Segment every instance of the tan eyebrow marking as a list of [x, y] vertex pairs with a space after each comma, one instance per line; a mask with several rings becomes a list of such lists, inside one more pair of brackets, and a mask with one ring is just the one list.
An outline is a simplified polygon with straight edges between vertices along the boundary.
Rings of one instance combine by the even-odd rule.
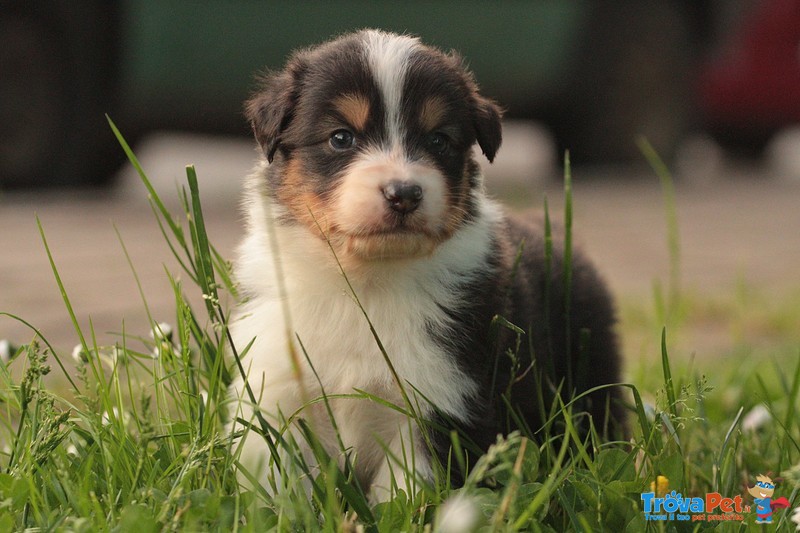
[[370, 113], [370, 105], [368, 99], [362, 95], [350, 94], [346, 94], [336, 98], [333, 103], [334, 109], [339, 112], [342, 116], [351, 126], [357, 130], [364, 130]]
[[443, 99], [437, 96], [433, 96], [426, 99], [423, 103], [420, 113], [420, 122], [424, 130], [431, 131], [441, 125], [446, 113], [446, 105]]

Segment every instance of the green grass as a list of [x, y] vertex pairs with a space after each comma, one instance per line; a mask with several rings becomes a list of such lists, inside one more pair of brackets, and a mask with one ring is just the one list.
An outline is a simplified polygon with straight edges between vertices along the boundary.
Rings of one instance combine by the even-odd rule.
[[[669, 479], [669, 488], [689, 497], [714, 492], [730, 497], [743, 495], [758, 474], [786, 472], [775, 493], [800, 506], [800, 416], [800, 292], [773, 300], [742, 284], [720, 299], [699, 298], [679, 286], [678, 235], [669, 236], [673, 260], [668, 297], [656, 285], [652, 302], [621, 301], [621, 332], [628, 360], [631, 442], [603, 442], [593, 434], [582, 440], [572, 423], [569, 405], [545, 406], [554, 420], [533, 441], [517, 433], [502, 439], [470, 467], [464, 488], [452, 489], [443, 475], [414, 495], [401, 492], [391, 501], [373, 507], [346, 467], [343, 472], [318, 446], [310, 429], [304, 432], [322, 468], [314, 475], [294, 444], [260, 419], [253, 426], [284, 459], [280, 466], [289, 484], [276, 495], [240, 488], [235, 476], [235, 441], [226, 429], [230, 408], [226, 388], [239, 369], [237, 353], [231, 354], [227, 326], [231, 310], [224, 302], [237, 299], [229, 265], [208, 242], [194, 169], [189, 166], [182, 213], [169, 213], [120, 136], [149, 193], [164, 239], [179, 260], [187, 286], [168, 272], [175, 296], [175, 320], [170, 333], [152, 320], [153, 332], [124, 332], [114, 345], [101, 345], [93, 330], [80, 328], [46, 240], [46, 227], [40, 232], [80, 348], [75, 366], [48, 344], [46, 334], [31, 327], [31, 340], [0, 366], [0, 531], [32, 529], [60, 531], [228, 531], [301, 530], [348, 531], [453, 530], [456, 519], [470, 519], [474, 531], [646, 531], [745, 530], [753, 525], [755, 513], [745, 513], [743, 523], [645, 522], [640, 496], [660, 475]], [[54, 366], [67, 384], [67, 390], [50, 390], [42, 379]], [[775, 514], [779, 531], [793, 530], [788, 510]], [[758, 426], [748, 414], [761, 405], [770, 415]], [[567, 229], [572, 208], [568, 173], [565, 200]], [[200, 308], [190, 306], [192, 293], [203, 296]], [[456, 452], [449, 468], [460, 468], [461, 456]], [[668, 191], [668, 174], [659, 174]], [[23, 320], [4, 313], [2, 320]]]

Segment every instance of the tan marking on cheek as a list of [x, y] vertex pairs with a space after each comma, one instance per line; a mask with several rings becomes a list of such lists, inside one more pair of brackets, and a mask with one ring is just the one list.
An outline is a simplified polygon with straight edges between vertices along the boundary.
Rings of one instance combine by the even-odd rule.
[[325, 200], [321, 198], [309, 187], [307, 173], [299, 160], [293, 160], [288, 163], [281, 186], [277, 191], [277, 196], [280, 202], [291, 212], [295, 219], [307, 226], [313, 233], [322, 237], [330, 232], [331, 226], [329, 214], [330, 207]]
[[426, 99], [421, 107], [420, 118], [420, 124], [425, 131], [431, 131], [440, 126], [446, 114], [446, 106], [442, 98], [433, 96]]
[[443, 240], [450, 237], [459, 228], [466, 218], [469, 189], [468, 180], [466, 177], [466, 166], [464, 172], [465, 176], [456, 187], [449, 190], [447, 194], [447, 212], [443, 229]]
[[366, 97], [359, 95], [347, 94], [336, 98], [333, 103], [334, 109], [336, 109], [348, 123], [351, 126], [357, 130], [363, 131], [369, 118], [370, 108], [369, 102]]

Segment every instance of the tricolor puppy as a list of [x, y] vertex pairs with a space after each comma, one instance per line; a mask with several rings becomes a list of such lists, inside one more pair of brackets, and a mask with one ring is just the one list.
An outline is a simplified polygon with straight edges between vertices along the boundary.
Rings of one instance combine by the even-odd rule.
[[[428, 427], [434, 450], [423, 443], [422, 429], [402, 414], [377, 401], [352, 397], [360, 390], [407, 409], [400, 385], [421, 417], [462, 432], [462, 440], [483, 449], [514, 427], [509, 404], [535, 432], [552, 404], [540, 405], [540, 388], [548, 400], [560, 386], [564, 397], [618, 380], [619, 366], [612, 303], [596, 272], [579, 253], [573, 256], [569, 308], [565, 304], [562, 256], [558, 243], [548, 268], [541, 223], [511, 218], [485, 194], [481, 173], [472, 153], [476, 143], [491, 162], [501, 145], [500, 109], [481, 93], [459, 57], [424, 45], [416, 38], [367, 29], [291, 55], [285, 70], [265, 76], [262, 88], [245, 106], [264, 157], [246, 184], [247, 235], [240, 248], [236, 272], [244, 300], [237, 311], [232, 332], [258, 405], [251, 405], [240, 378], [234, 386], [242, 402], [236, 416], [250, 420], [256, 407], [275, 426], [300, 438], [294, 422], [282, 428], [283, 421], [303, 417], [335, 458], [349, 454], [360, 482], [381, 500], [395, 487], [413, 489], [414, 478], [431, 478], [433, 453], [447, 461], [450, 437]], [[601, 431], [623, 418], [615, 389], [603, 389], [577, 403], [584, 429], [590, 420]], [[268, 449], [263, 439], [252, 431], [241, 439], [241, 461], [262, 481], [270, 470]], [[341, 450], [324, 402], [316, 401], [324, 393], [334, 397], [328, 401], [346, 451]], [[498, 315], [526, 332], [520, 336], [496, 319]]]

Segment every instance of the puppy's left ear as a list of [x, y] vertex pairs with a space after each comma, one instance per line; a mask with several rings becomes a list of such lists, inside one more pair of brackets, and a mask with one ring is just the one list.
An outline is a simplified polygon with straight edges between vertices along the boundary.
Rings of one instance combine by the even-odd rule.
[[474, 123], [477, 141], [487, 159], [492, 162], [502, 142], [502, 132], [501, 121], [502, 111], [499, 106], [491, 100], [484, 97], [476, 93], [474, 95], [475, 106]]
[[281, 136], [293, 117], [299, 90], [300, 79], [305, 69], [301, 61], [296, 60], [283, 71], [269, 74], [261, 79], [261, 88], [254, 96], [245, 103], [245, 115], [252, 127], [255, 136], [269, 162], [272, 162], [281, 142]]

